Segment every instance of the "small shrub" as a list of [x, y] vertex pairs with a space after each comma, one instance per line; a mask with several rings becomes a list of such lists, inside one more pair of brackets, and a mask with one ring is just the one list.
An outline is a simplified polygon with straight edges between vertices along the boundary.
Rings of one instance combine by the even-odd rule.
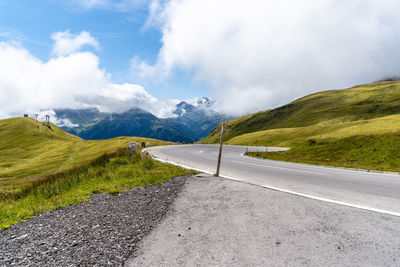
[[113, 164], [118, 165], [128, 165], [130, 162], [131, 161], [127, 159], [129, 158], [123, 157], [118, 157], [112, 160], [112, 162]]
[[108, 193], [112, 195], [116, 195], [124, 192], [122, 188], [114, 188], [106, 191], [108, 192]]
[[315, 145], [317, 143], [316, 140], [312, 139], [311, 139], [307, 141], [308, 145], [311, 146]]
[[120, 169], [116, 171], [115, 176], [118, 178], [116, 179], [121, 179], [130, 178], [138, 174], [134, 168], [129, 168], [127, 169]]
[[155, 165], [153, 160], [149, 158], [148, 158], [142, 161], [142, 163], [144, 168], [148, 170], [150, 170], [154, 168], [154, 164]]
[[130, 155], [129, 158], [130, 162], [133, 164], [138, 163], [141, 159], [140, 154], [138, 153], [134, 153]]

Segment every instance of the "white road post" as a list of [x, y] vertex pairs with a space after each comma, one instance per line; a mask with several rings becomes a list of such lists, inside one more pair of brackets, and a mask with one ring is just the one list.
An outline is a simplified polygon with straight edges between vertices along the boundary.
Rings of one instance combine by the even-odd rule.
[[215, 174], [213, 175], [217, 177], [219, 176], [219, 175], [221, 159], [223, 143], [224, 127], [224, 122], [222, 122], [221, 128], [220, 143], [218, 159], [217, 164], [217, 169]]

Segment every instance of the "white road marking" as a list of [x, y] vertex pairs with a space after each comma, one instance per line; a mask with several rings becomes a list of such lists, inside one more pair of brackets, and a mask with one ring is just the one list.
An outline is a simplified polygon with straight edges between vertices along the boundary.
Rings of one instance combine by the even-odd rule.
[[[360, 169], [347, 167], [343, 167], [324, 165], [318, 165], [306, 163], [294, 162], [283, 161], [279, 160], [263, 159], [259, 158], [260, 160], [271, 161], [279, 162], [283, 164], [288, 164], [315, 168], [322, 168], [338, 170], [343, 171], [354, 174], [357, 174], [357, 172], [362, 172], [368, 175], [384, 174], [386, 176], [391, 176], [396, 178], [397, 180], [400, 173], [400, 172], [381, 171], [365, 169]], [[245, 155], [245, 153], [241, 153], [240, 155], [246, 158], [252, 158], [257, 159], [254, 157]]]
[[[250, 184], [257, 185], [269, 189], [299, 196], [311, 199], [344, 206], [375, 212], [377, 213], [390, 215], [400, 217], [400, 213], [387, 210], [364, 206], [336, 200], [314, 196], [302, 193], [284, 189], [267, 185], [263, 185], [250, 183], [240, 178], [233, 177], [222, 175], [219, 177], [242, 182]], [[207, 170], [204, 170], [187, 166], [182, 164], [167, 160], [164, 160], [153, 156], [154, 159], [158, 161], [163, 163], [167, 163], [188, 169], [190, 169], [209, 174], [213, 175], [213, 173]]]
[[382, 209], [374, 208], [361, 205], [353, 204], [341, 201], [334, 200], [310, 195], [288, 190], [283, 189], [267, 185], [261, 185], [261, 186], [269, 189], [278, 191], [286, 193], [292, 194], [303, 197], [321, 201], [351, 207], [366, 210], [384, 214], [387, 214], [400, 217], [400, 213], [399, 212], [395, 212]]
[[290, 168], [274, 166], [272, 166], [260, 164], [246, 162], [235, 160], [232, 161], [235, 162], [240, 163], [242, 164], [258, 166], [262, 167], [269, 168], [281, 169], [290, 171], [295, 172], [301, 172], [305, 173], [314, 174], [324, 175], [325, 174], [313, 171], [309, 171], [301, 170]]

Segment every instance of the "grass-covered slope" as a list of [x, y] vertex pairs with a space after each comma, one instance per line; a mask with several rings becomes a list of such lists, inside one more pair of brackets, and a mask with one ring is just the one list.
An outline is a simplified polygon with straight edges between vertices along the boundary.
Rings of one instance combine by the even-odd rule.
[[339, 139], [359, 135], [369, 135], [389, 133], [395, 133], [400, 131], [400, 114], [398, 115], [393, 115], [366, 120], [354, 121], [339, 123], [320, 124], [303, 127], [285, 128], [274, 129], [245, 134], [232, 138], [226, 142], [229, 144], [244, 145], [261, 145], [272, 146], [293, 147], [302, 144], [311, 139], [323, 140], [326, 139]]
[[29, 118], [13, 118], [0, 121], [0, 229], [8, 227], [17, 222], [56, 208], [87, 200], [92, 195], [99, 192], [118, 193], [133, 187], [160, 183], [173, 177], [193, 172], [171, 165], [158, 163], [149, 159], [142, 160], [139, 153], [127, 153], [126, 147], [130, 141], [145, 142], [160, 145], [169, 143], [152, 139], [133, 137], [122, 137], [105, 140], [99, 140], [85, 141], [80, 138], [69, 134], [52, 124], [49, 127], [42, 123]]
[[[362, 85], [347, 89], [325, 91], [306, 96], [276, 109], [263, 111], [252, 114], [226, 122], [227, 129], [224, 139], [231, 144], [261, 144], [283, 146], [291, 146], [303, 143], [312, 138], [341, 138], [359, 134], [379, 134], [399, 130], [398, 124], [400, 111], [400, 81], [395, 82], [380, 82]], [[221, 127], [215, 127], [202, 142], [218, 143]]]
[[130, 141], [136, 141], [140, 142], [144, 141], [152, 143], [161, 142], [153, 139], [128, 137], [120, 137], [107, 140], [91, 141], [85, 141], [80, 138], [67, 133], [51, 123], [49, 127], [42, 123], [30, 118], [12, 118], [10, 119], [0, 120], [0, 198], [11, 195], [18, 194], [25, 189], [35, 183], [45, 180], [51, 175], [87, 165], [106, 154], [114, 153], [119, 149], [127, 146]]
[[148, 159], [143, 161], [138, 153], [132, 154], [128, 154], [126, 150], [122, 150], [112, 157], [105, 156], [93, 162], [84, 169], [76, 169], [56, 175], [54, 179], [38, 184], [15, 199], [6, 199], [0, 200], [0, 229], [8, 227], [16, 222], [26, 220], [34, 216], [57, 208], [61, 206], [66, 206], [83, 201], [86, 201], [94, 194], [102, 192], [113, 194], [122, 192], [136, 186], [144, 186], [156, 184], [163, 182], [176, 176], [180, 176], [193, 172], [168, 164], [164, 164]]

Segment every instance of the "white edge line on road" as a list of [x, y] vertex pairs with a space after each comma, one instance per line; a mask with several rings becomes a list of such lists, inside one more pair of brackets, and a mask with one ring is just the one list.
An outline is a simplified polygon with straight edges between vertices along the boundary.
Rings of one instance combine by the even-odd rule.
[[299, 172], [311, 174], [316, 174], [323, 175], [322, 173], [315, 171], [311, 171], [295, 169], [289, 167], [273, 166], [260, 164], [247, 162], [235, 160], [231, 161], [234, 162], [235, 162], [248, 165], [258, 166], [266, 168], [275, 169], [281, 169], [290, 171], [295, 172]]
[[[250, 158], [269, 161], [273, 161], [282, 163], [287, 164], [292, 164], [307, 167], [324, 168], [340, 170], [352, 172], [362, 172], [370, 174], [379, 174], [388, 175], [399, 176], [400, 172], [381, 171], [377, 170], [367, 169], [360, 169], [356, 168], [344, 167], [325, 165], [319, 165], [307, 163], [293, 162], [280, 160], [276, 160], [264, 158], [260, 158], [246, 155], [245, 156], [246, 152], [239, 154], [242, 156], [246, 158]], [[273, 152], [281, 152], [279, 151], [270, 151]], [[252, 152], [254, 151], [250, 151], [248, 152]]]
[[[301, 193], [289, 190], [279, 188], [267, 185], [257, 185], [269, 189], [281, 192], [295, 195], [310, 199], [317, 200], [329, 203], [355, 208], [374, 212], [384, 214], [400, 217], [400, 213], [381, 209], [375, 208], [354, 204], [349, 203], [341, 201], [333, 200]], [[196, 170], [197, 171], [213, 175], [214, 174], [209, 171], [191, 167], [178, 163], [167, 160], [165, 160], [152, 156], [156, 160], [163, 163], [167, 163], [188, 169]], [[249, 184], [256, 185], [245, 181], [241, 179], [227, 176], [221, 174], [219, 177], [237, 181], [244, 182]]]

